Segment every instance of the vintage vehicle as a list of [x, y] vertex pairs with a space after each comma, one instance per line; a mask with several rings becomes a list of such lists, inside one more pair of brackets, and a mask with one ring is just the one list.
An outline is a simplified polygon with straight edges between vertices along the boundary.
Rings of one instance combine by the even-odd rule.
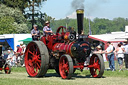
[[[41, 37], [40, 41], [33, 41], [28, 44], [26, 49], [25, 56], [25, 64], [26, 70], [29, 76], [34, 77], [38, 77], [45, 76], [46, 73], [48, 69], [53, 68], [54, 68], [57, 73], [64, 79], [70, 79], [75, 71], [76, 69], [80, 69], [81, 71], [86, 67], [90, 68], [90, 72], [93, 78], [94, 77], [102, 77], [102, 76], [104, 72], [104, 64], [102, 56], [99, 54], [92, 54], [91, 58], [90, 55], [91, 51], [91, 47], [89, 43], [87, 42], [88, 36], [83, 34], [83, 17], [84, 11], [83, 9], [79, 9], [75, 12], [77, 12], [78, 33], [78, 37], [77, 38], [76, 33], [70, 30], [68, 30], [63, 26], [61, 26], [57, 29], [56, 34], [52, 35], [45, 36]], [[90, 62], [88, 65], [84, 65], [84, 63], [89, 56], [90, 58]]]
[[[5, 59], [3, 55], [2, 57], [2, 45], [0, 45], [0, 71], [4, 70], [6, 74], [10, 74], [11, 73], [11, 69], [10, 65], [6, 62], [6, 57]], [[4, 67], [4, 68], [3, 69], [3, 67]]]

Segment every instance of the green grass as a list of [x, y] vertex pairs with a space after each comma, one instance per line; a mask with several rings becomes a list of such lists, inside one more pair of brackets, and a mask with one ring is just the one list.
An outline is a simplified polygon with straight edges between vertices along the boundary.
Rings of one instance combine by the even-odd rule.
[[26, 71], [25, 67], [12, 67], [11, 70], [11, 72], [26, 72]]
[[90, 71], [88, 70], [83, 70], [83, 72], [82, 72], [78, 70], [76, 70], [72, 78], [73, 79], [68, 80], [63, 79], [56, 74], [55, 70], [51, 69], [48, 70], [46, 76], [41, 78], [34, 78], [28, 77], [28, 75], [25, 68], [23, 67], [13, 67], [12, 70], [11, 74], [4, 74], [4, 71], [0, 72], [0, 85], [84, 85], [82, 84], [91, 85], [127, 85], [128, 73], [128, 71], [126, 70], [119, 72], [118, 70], [113, 72], [111, 71], [107, 71], [105, 70], [103, 77], [104, 78], [92, 78], [90, 75]]
[[[115, 72], [105, 70], [103, 76], [106, 77], [128, 77], [128, 71], [126, 70], [122, 70], [124, 71], [119, 72], [119, 70], [113, 71]], [[83, 70], [83, 72], [79, 71], [81, 70], [76, 70], [74, 74], [75, 75], [88, 76], [90, 75], [90, 71], [88, 70]], [[26, 70], [25, 67], [13, 67], [11, 71], [12, 73], [15, 72], [19, 72], [20, 73], [25, 72], [26, 74]], [[53, 69], [49, 69], [47, 72], [47, 74], [51, 74], [49, 73], [54, 74], [52, 73], [56, 74], [55, 70]]]

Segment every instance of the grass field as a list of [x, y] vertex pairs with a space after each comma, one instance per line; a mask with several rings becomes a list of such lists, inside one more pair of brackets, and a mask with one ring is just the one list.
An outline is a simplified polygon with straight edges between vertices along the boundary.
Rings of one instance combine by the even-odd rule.
[[93, 78], [90, 76], [90, 72], [87, 70], [82, 71], [84, 72], [80, 72], [78, 69], [75, 73], [72, 78], [73, 79], [68, 80], [64, 80], [56, 74], [54, 70], [48, 70], [48, 71], [45, 77], [39, 78], [34, 78], [28, 77], [28, 75], [25, 69], [26, 68], [18, 67], [16, 68], [14, 67], [13, 66], [11, 74], [4, 74], [4, 71], [0, 72], [0, 85], [85, 85], [83, 84], [90, 85], [127, 85], [128, 83], [128, 71], [126, 70], [119, 72], [118, 70], [113, 72], [111, 71], [105, 71], [103, 77], [104, 78]]

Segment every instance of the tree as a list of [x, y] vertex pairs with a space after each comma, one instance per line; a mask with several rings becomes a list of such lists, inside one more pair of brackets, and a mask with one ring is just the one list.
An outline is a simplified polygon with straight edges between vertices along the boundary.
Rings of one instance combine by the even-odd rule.
[[47, 1], [45, 0], [1, 0], [0, 3], [2, 3], [8, 6], [9, 7], [15, 8], [19, 8], [22, 12], [23, 13], [24, 13], [26, 8], [33, 6], [33, 4], [31, 3], [37, 4], [35, 5], [39, 7], [43, 1]]
[[16, 28], [17, 27], [13, 26], [14, 20], [14, 18], [10, 16], [3, 16], [5, 17], [0, 17], [0, 34], [10, 34], [11, 32], [11, 34], [16, 32]]
[[0, 29], [0, 34], [9, 33], [25, 33], [29, 32], [29, 30], [26, 24], [25, 25], [26, 20], [23, 15], [21, 11], [20, 10], [15, 8], [16, 9], [8, 7], [2, 4], [1, 3], [0, 10], [0, 27], [1, 31]]

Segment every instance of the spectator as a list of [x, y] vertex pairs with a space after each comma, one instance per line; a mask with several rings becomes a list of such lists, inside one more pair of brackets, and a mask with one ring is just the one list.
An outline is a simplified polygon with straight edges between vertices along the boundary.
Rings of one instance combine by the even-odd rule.
[[21, 56], [23, 52], [22, 53], [22, 49], [19, 44], [18, 46], [17, 44], [17, 51], [15, 52], [14, 53], [16, 57], [16, 62], [17, 64], [20, 63], [20, 56]]
[[123, 66], [123, 60], [124, 56], [123, 52], [124, 54], [124, 49], [122, 48], [120, 42], [118, 45], [118, 48], [115, 49], [115, 55], [117, 55], [118, 62], [120, 67], [120, 70], [118, 71], [121, 71]]
[[113, 71], [115, 71], [115, 67], [114, 56], [113, 48], [114, 48], [111, 44], [111, 42], [107, 42], [107, 46], [108, 46], [106, 50], [105, 49], [105, 54], [106, 52], [107, 56], [109, 63], [109, 68]]
[[43, 29], [44, 35], [47, 35], [45, 36], [50, 35], [53, 33], [51, 28], [50, 27], [50, 23], [51, 22], [47, 21], [46, 20], [45, 25]]
[[34, 29], [31, 30], [32, 40], [34, 41], [38, 41], [40, 36], [40, 32], [37, 28], [37, 25], [33, 25]]
[[102, 50], [101, 46], [99, 44], [96, 48], [96, 52], [95, 50], [94, 53], [99, 53], [99, 54], [103, 53]]
[[125, 52], [124, 56], [125, 66], [128, 71], [128, 40], [126, 43], [125, 41], [126, 45], [124, 46]]
[[26, 45], [23, 45], [22, 48], [23, 53], [25, 53], [26, 47]]
[[10, 66], [12, 66], [12, 63], [13, 55], [10, 50], [8, 50], [8, 54], [7, 61]]
[[24, 56], [26, 48], [26, 45], [23, 45], [22, 48], [23, 55], [21, 57], [21, 64], [23, 68], [25, 66], [24, 61]]

